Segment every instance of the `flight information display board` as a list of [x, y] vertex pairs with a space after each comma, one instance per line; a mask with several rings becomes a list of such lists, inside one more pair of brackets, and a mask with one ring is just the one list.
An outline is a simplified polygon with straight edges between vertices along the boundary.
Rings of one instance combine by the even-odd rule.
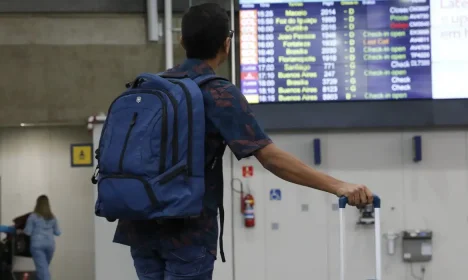
[[[463, 24], [468, 24], [468, 13], [454, 7], [441, 8], [445, 0], [438, 0], [435, 9], [428, 0], [356, 1], [287, 1], [258, 1], [241, 0], [240, 23], [240, 64], [241, 90], [250, 103], [279, 102], [306, 102], [329, 101], [422, 99], [468, 98], [468, 92], [461, 84], [464, 66], [468, 66], [467, 44], [468, 31]], [[445, 5], [455, 5], [453, 0]], [[446, 54], [458, 51], [458, 55]]]

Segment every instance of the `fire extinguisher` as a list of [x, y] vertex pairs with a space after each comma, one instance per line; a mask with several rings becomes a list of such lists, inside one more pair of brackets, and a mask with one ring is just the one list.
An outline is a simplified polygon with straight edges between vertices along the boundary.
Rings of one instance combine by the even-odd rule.
[[[243, 182], [239, 179], [236, 178], [232, 180], [232, 189], [240, 194], [240, 211], [241, 213], [244, 217], [244, 223], [245, 227], [250, 228], [255, 226], [255, 212], [254, 210], [255, 200], [252, 194], [250, 194], [250, 189], [249, 187], [246, 195], [244, 195], [244, 191]], [[240, 185], [240, 191], [236, 191], [233, 186], [233, 185], [235, 181], [238, 181]]]
[[255, 227], [255, 220], [254, 203], [255, 205], [254, 197], [250, 194], [248, 194], [244, 196], [242, 200], [243, 204], [243, 209], [244, 221], [245, 227], [251, 228], [250, 227]]

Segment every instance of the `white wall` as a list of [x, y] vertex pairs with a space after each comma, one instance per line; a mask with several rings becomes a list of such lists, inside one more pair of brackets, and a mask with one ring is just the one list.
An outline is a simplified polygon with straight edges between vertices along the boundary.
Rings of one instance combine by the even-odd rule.
[[[468, 242], [465, 237], [468, 233], [468, 212], [463, 205], [468, 193], [467, 179], [468, 165], [467, 133], [463, 131], [445, 130], [434, 131], [363, 132], [272, 134], [273, 141], [282, 148], [296, 155], [308, 164], [313, 165], [313, 138], [320, 138], [322, 143], [322, 164], [317, 168], [341, 179], [366, 184], [382, 197], [382, 232], [410, 229], [430, 229], [434, 231], [434, 259], [428, 265], [425, 280], [454, 279], [465, 279], [462, 262], [466, 261]], [[337, 202], [335, 197], [289, 184], [264, 171], [254, 158], [234, 163], [234, 174], [240, 178], [242, 165], [255, 165], [255, 175], [251, 183], [257, 203], [257, 228], [250, 230], [243, 228], [240, 215], [235, 216], [236, 279], [271, 280], [316, 278], [329, 280], [339, 279], [338, 212], [332, 209], [332, 204]], [[358, 211], [347, 207], [346, 229], [347, 233], [347, 279], [370, 279], [374, 276], [373, 239], [373, 229], [356, 226]], [[398, 240], [396, 254], [389, 257], [383, 247], [383, 275], [386, 280], [412, 280], [411, 267], [401, 262], [401, 240]], [[417, 164], [412, 161], [412, 145], [411, 138], [415, 135], [421, 135], [423, 144], [423, 160]], [[283, 201], [269, 201], [270, 188], [281, 188], [283, 192]], [[301, 204], [309, 204], [309, 212], [301, 212]], [[279, 230], [275, 231], [270, 228], [272, 222], [279, 223]], [[418, 276], [421, 268], [415, 264], [414, 271]]]
[[[320, 138], [322, 143], [322, 164], [316, 168], [344, 180], [365, 184], [382, 197], [382, 233], [410, 229], [429, 229], [434, 231], [433, 261], [426, 264], [427, 271], [424, 280], [457, 279], [466, 279], [463, 268], [468, 252], [468, 212], [463, 205], [468, 193], [467, 179], [468, 165], [468, 136], [466, 131], [446, 130], [441, 131], [345, 132], [330, 132], [283, 134], [272, 134], [273, 141], [282, 148], [296, 155], [308, 164], [313, 165], [313, 138]], [[239, 161], [234, 160], [233, 167], [234, 178], [243, 179], [245, 189], [249, 186], [256, 200], [256, 228], [245, 230], [239, 208], [239, 195], [235, 192], [233, 199], [234, 215], [227, 215], [226, 225], [234, 224], [234, 231], [227, 228], [225, 238], [228, 261], [233, 259], [230, 255], [234, 252], [234, 265], [235, 279], [232, 278], [232, 264], [217, 263], [215, 280], [264, 280], [309, 279], [333, 280], [339, 278], [338, 213], [331, 206], [338, 201], [334, 196], [290, 184], [266, 172], [254, 158]], [[374, 275], [374, 255], [373, 228], [357, 226], [358, 210], [347, 207], [346, 216], [347, 246], [347, 279], [371, 279]], [[401, 261], [401, 240], [397, 240], [396, 255], [388, 256], [383, 246], [383, 276], [385, 280], [412, 280], [411, 267]], [[101, 269], [99, 262], [116, 255], [118, 246], [109, 243], [104, 246], [97, 242], [96, 268]], [[417, 164], [412, 161], [412, 145], [411, 138], [415, 135], [422, 135], [423, 160]], [[229, 209], [230, 154], [226, 153], [225, 164], [226, 209]], [[120, 252], [118, 266], [133, 271], [127, 249]], [[241, 177], [242, 165], [253, 165], [255, 176], [247, 181]], [[282, 188], [282, 201], [269, 201], [269, 191], [273, 188]], [[96, 242], [102, 233], [108, 236], [96, 221]], [[414, 265], [414, 273], [419, 276], [420, 266]], [[279, 223], [279, 230], [272, 230], [272, 223]], [[307, 204], [310, 209], [306, 212], [302, 211], [302, 204]], [[136, 279], [128, 276], [113, 279]], [[232, 250], [228, 242], [235, 242]], [[103, 276], [96, 280], [111, 279]], [[117, 266], [114, 258], [113, 267]]]
[[93, 235], [94, 229], [93, 218], [93, 192], [89, 184], [92, 167], [70, 168], [70, 144], [91, 143], [91, 134], [83, 127], [62, 127], [60, 128], [16, 128], [0, 129], [0, 176], [2, 180], [1, 199], [1, 224], [12, 225], [12, 219], [33, 210], [37, 196], [45, 194], [50, 197], [52, 209], [59, 221], [63, 234], [56, 239], [57, 246], [51, 269], [53, 279], [94, 279], [94, 244]]
[[[410, 229], [430, 229], [434, 231], [434, 260], [428, 264], [425, 280], [454, 279], [465, 279], [462, 262], [466, 261], [468, 242], [465, 237], [468, 233], [468, 212], [463, 205], [468, 193], [467, 180], [468, 164], [466, 131], [447, 131], [391, 132], [272, 134], [272, 138], [279, 146], [298, 156], [311, 165], [313, 158], [312, 142], [314, 138], [321, 138], [323, 163], [319, 168], [343, 180], [366, 184], [382, 197], [382, 232]], [[307, 279], [311, 277], [330, 280], [339, 278], [338, 213], [331, 208], [336, 199], [332, 196], [288, 184], [263, 171], [253, 159], [235, 163], [235, 172], [240, 176], [241, 166], [252, 161], [258, 171], [253, 179], [255, 192], [258, 203], [257, 212], [259, 228], [255, 230], [257, 243], [248, 239], [249, 232], [238, 223], [235, 242], [240, 247], [236, 251], [236, 273], [243, 276], [236, 279], [274, 280], [287, 279]], [[373, 229], [356, 226], [357, 210], [348, 207], [346, 214], [347, 248], [347, 279], [370, 279], [374, 276], [373, 241]], [[399, 240], [395, 256], [388, 256], [384, 248], [383, 260], [384, 280], [407, 280], [414, 279], [411, 275], [411, 267], [401, 262], [401, 240]], [[412, 161], [412, 145], [411, 138], [415, 135], [421, 135], [423, 144], [423, 161], [417, 164]], [[269, 201], [269, 189], [281, 187], [283, 191], [283, 201]], [[309, 213], [300, 212], [302, 203], [309, 203]], [[271, 222], [277, 222], [281, 225], [278, 231], [271, 230]], [[419, 276], [420, 267], [416, 264], [413, 271]]]

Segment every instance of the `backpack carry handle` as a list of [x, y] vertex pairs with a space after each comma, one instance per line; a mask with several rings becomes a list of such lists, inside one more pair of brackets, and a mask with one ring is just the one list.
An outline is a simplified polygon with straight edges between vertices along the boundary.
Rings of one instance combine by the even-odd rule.
[[156, 79], [155, 75], [148, 73], [143, 73], [139, 75], [138, 75], [134, 81], [135, 82], [131, 83], [131, 88], [133, 89], [137, 88], [140, 84], [142, 82], [146, 80], [149, 81], [156, 81], [157, 77]]
[[[379, 196], [374, 194], [373, 197], [373, 204], [374, 208], [380, 208], [381, 206], [381, 201]], [[341, 196], [339, 199], [339, 208], [345, 208], [348, 203], [348, 198], [344, 196]]]
[[139, 87], [140, 86], [142, 82], [146, 81], [150, 82], [159, 83], [168, 90], [172, 85], [173, 84], [164, 79], [166, 78], [163, 76], [161, 76], [157, 74], [147, 73], [142, 73], [137, 76], [133, 82], [125, 84], [127, 88], [135, 89]]
[[157, 75], [163, 78], [170, 79], [180, 79], [189, 78], [189, 77], [186, 73], [182, 73], [162, 72], [163, 73], [158, 73]]

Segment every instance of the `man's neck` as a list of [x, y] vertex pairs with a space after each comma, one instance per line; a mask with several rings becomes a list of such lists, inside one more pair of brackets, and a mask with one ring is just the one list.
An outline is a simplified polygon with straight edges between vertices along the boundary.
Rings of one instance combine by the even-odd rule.
[[205, 60], [204, 62], [210, 66], [213, 70], [216, 70], [218, 67], [218, 63], [217, 59], [211, 59], [209, 60]]

